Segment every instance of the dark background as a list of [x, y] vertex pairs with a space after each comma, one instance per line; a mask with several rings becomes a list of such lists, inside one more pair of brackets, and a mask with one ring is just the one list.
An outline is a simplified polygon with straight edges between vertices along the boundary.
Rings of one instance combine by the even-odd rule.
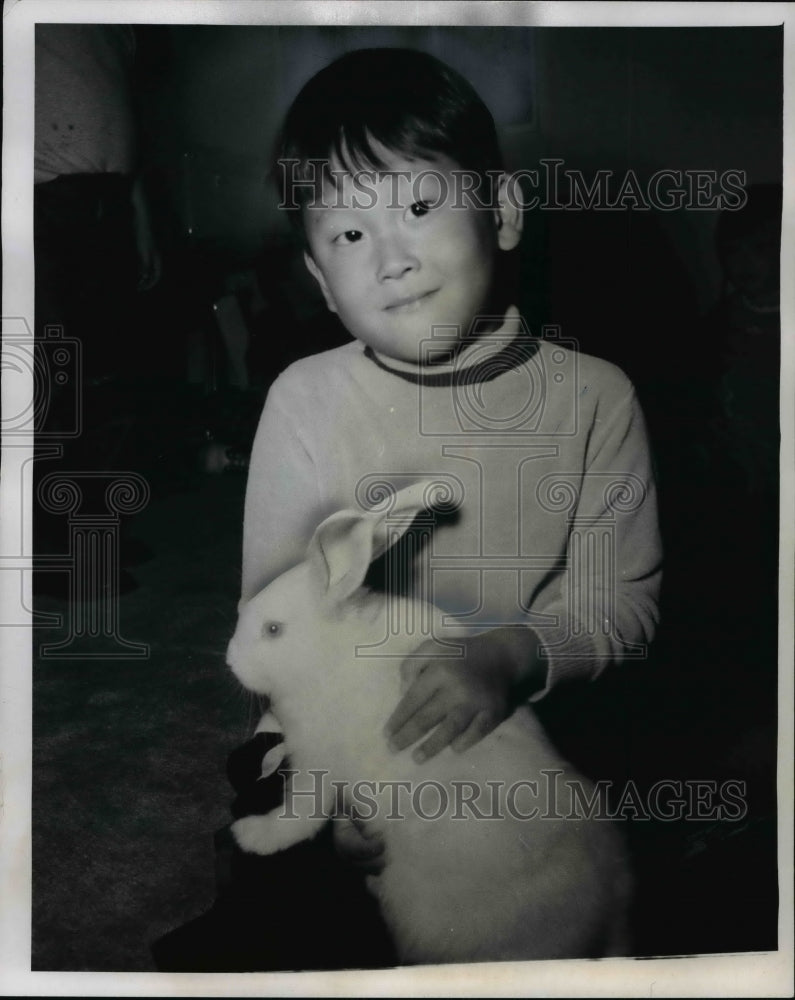
[[[744, 170], [749, 184], [782, 182], [782, 30], [777, 28], [664, 29], [324, 28], [138, 26], [137, 94], [144, 170], [163, 260], [163, 279], [136, 302], [136, 337], [118, 345], [125, 373], [111, 407], [130, 413], [116, 467], [137, 469], [152, 486], [152, 502], [129, 525], [155, 556], [137, 570], [120, 604], [123, 633], [152, 647], [146, 663], [36, 662], [34, 726], [34, 969], [148, 969], [150, 940], [209, 907], [214, 895], [212, 833], [229, 820], [224, 759], [248, 735], [255, 712], [227, 675], [222, 656], [236, 616], [244, 475], [228, 467], [220, 476], [209, 473], [205, 444], [212, 438], [244, 458], [268, 384], [288, 361], [344, 340], [307, 275], [266, 178], [273, 135], [289, 103], [309, 76], [344, 50], [373, 44], [424, 47], [465, 73], [495, 115], [510, 167], [537, 167], [541, 157], [557, 157], [589, 177], [599, 168], [646, 177], [658, 170]], [[718, 365], [708, 319], [724, 290], [713, 238], [716, 211], [682, 211], [530, 212], [521, 255], [521, 303], [533, 331], [555, 323], [586, 352], [617, 362], [635, 381], [649, 421], [659, 478], [667, 563], [661, 634], [649, 659], [586, 691], [571, 691], [542, 709], [555, 738], [580, 767], [597, 777], [632, 778], [642, 787], [659, 778], [745, 779], [752, 808], [742, 824], [636, 822], [630, 832], [642, 877], [636, 930], [642, 955], [775, 948], [776, 580], [777, 512], [768, 495], [749, 497], [734, 459], [710, 439], [707, 425]], [[249, 388], [236, 385], [212, 303], [234, 296], [249, 331]], [[41, 597], [39, 609], [63, 610], [56, 595]], [[36, 642], [54, 640], [57, 630], [41, 629]]]
[[[510, 166], [537, 168], [541, 157], [558, 157], [587, 176], [606, 168], [620, 176], [630, 168], [642, 179], [659, 169], [744, 170], [749, 184], [781, 181], [782, 34], [775, 28], [673, 29], [361, 28], [139, 27], [140, 109], [145, 132], [145, 157], [151, 192], [158, 204], [162, 244], [169, 256], [171, 282], [187, 267], [186, 281], [195, 286], [199, 266], [209, 271], [211, 293], [232, 270], [255, 267], [267, 302], [303, 319], [323, 312], [320, 297], [289, 253], [287, 226], [265, 181], [274, 134], [290, 101], [312, 73], [346, 49], [372, 45], [414, 45], [440, 56], [471, 79], [492, 110]], [[708, 209], [640, 212], [531, 213], [525, 245], [524, 292], [534, 307], [535, 323], [558, 322], [591, 353], [631, 360], [649, 350], [663, 335], [667, 342], [719, 297], [720, 277], [712, 236], [717, 213]], [[169, 316], [169, 339], [180, 341]], [[198, 308], [195, 293], [189, 292], [190, 306]]]

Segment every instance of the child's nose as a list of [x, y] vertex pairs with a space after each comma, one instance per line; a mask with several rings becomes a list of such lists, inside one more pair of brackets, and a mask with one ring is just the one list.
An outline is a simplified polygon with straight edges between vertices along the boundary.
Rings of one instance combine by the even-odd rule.
[[409, 272], [420, 270], [420, 260], [399, 234], [382, 237], [379, 247], [379, 255], [377, 267], [377, 276], [379, 281], [383, 281], [400, 278]]

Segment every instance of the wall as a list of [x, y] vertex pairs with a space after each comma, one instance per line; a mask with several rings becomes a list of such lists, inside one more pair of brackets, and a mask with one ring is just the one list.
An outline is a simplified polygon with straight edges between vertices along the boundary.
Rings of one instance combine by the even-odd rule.
[[[661, 168], [682, 169], [745, 170], [749, 183], [782, 181], [782, 30], [767, 28], [679, 29], [651, 28], [647, 29], [550, 29], [537, 32], [539, 128], [535, 137], [536, 155], [560, 156], [579, 168], [633, 169], [644, 175]], [[716, 212], [682, 211], [656, 215], [681, 256], [696, 287], [700, 306], [705, 306], [717, 295], [719, 276], [711, 244]]]

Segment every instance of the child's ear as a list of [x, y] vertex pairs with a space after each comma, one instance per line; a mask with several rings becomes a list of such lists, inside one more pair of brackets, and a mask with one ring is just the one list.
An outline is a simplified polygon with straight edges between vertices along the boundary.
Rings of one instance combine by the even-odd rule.
[[508, 251], [515, 249], [521, 238], [523, 227], [523, 212], [515, 197], [516, 179], [504, 173], [500, 178], [496, 194], [497, 206], [494, 211], [496, 216], [498, 245], [500, 249]]
[[323, 274], [310, 252], [305, 250], [304, 253], [304, 262], [311, 275], [315, 278], [320, 288], [326, 303], [328, 309], [334, 313], [338, 312], [336, 304]]

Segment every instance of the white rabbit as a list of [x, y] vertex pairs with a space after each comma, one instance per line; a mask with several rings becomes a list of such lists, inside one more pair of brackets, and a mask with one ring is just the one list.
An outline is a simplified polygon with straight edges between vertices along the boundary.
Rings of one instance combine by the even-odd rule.
[[[245, 817], [232, 825], [234, 835], [243, 850], [268, 855], [315, 835], [334, 813], [341, 794], [346, 812], [356, 809], [355, 786], [377, 805], [370, 822], [385, 840], [385, 866], [381, 874], [367, 877], [403, 963], [420, 963], [569, 958], [627, 954], [626, 930], [631, 881], [622, 839], [611, 821], [569, 817], [573, 802], [569, 782], [576, 782], [587, 798], [594, 788], [557, 754], [529, 707], [521, 707], [484, 739], [462, 754], [448, 748], [425, 764], [415, 764], [408, 749], [395, 754], [388, 748], [382, 728], [401, 697], [400, 662], [428, 636], [409, 629], [387, 637], [387, 619], [418, 622], [424, 612], [433, 623], [433, 635], [447, 641], [456, 637], [436, 608], [362, 588], [370, 562], [395, 540], [395, 514], [403, 514], [401, 532], [423, 508], [427, 482], [398, 492], [389, 513], [342, 511], [326, 519], [316, 530], [305, 561], [278, 578], [244, 606], [228, 651], [228, 664], [245, 687], [270, 697], [272, 710], [283, 727], [292, 775], [285, 788], [285, 806], [266, 815]], [[547, 801], [551, 786], [557, 790], [557, 803]], [[381, 642], [370, 655], [361, 647]], [[539, 815], [523, 819], [536, 806]], [[462, 794], [473, 804], [462, 808]]]

